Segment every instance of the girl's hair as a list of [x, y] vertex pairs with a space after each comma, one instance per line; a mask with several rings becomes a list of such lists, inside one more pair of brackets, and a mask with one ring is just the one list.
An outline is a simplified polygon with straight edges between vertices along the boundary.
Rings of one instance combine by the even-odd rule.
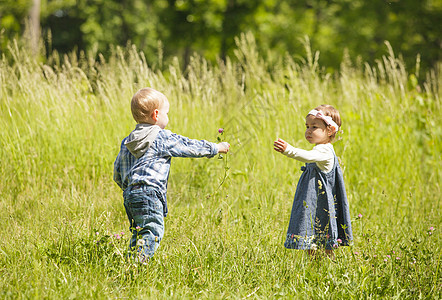
[[[341, 120], [340, 116], [339, 111], [332, 106], [330, 105], [323, 104], [316, 107], [315, 110], [322, 111], [325, 116], [330, 116], [335, 123], [339, 126], [340, 129], [341, 125]], [[331, 137], [332, 142], [335, 138], [337, 132], [334, 132], [331, 136]]]
[[135, 94], [132, 98], [131, 103], [131, 109], [133, 117], [137, 123], [146, 123], [149, 119], [155, 109], [159, 109], [167, 100], [166, 96], [160, 92], [152, 88], [143, 88], [138, 91]]

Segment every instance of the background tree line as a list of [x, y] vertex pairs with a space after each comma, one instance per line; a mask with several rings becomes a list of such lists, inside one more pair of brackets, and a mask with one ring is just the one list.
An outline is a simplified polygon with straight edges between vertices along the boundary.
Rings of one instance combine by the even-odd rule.
[[303, 37], [308, 36], [313, 49], [320, 51], [320, 65], [336, 69], [339, 65], [346, 50], [351, 58], [360, 57], [363, 61], [372, 62], [386, 52], [384, 41], [389, 41], [396, 53], [401, 53], [407, 66], [413, 71], [416, 64], [417, 54], [420, 54], [421, 68], [430, 69], [441, 57], [441, 31], [442, 1], [429, 0], [224, 0], [0, 0], [0, 50], [3, 54], [9, 41], [15, 38], [41, 36], [48, 53], [55, 50], [61, 53], [84, 50], [106, 55], [112, 45], [134, 44], [145, 53], [149, 64], [158, 64], [177, 55], [185, 66], [191, 55], [197, 53], [212, 61], [232, 55], [235, 48], [234, 38], [245, 32], [253, 32], [259, 50], [271, 60], [288, 53], [293, 56], [304, 55]]

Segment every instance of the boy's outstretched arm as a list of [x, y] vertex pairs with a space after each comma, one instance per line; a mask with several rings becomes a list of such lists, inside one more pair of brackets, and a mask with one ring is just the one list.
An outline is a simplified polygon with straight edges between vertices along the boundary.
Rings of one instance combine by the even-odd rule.
[[274, 142], [274, 150], [281, 153], [285, 152], [285, 151], [287, 148], [288, 143], [283, 140], [279, 138], [278, 139], [278, 140]]
[[223, 142], [218, 144], [214, 143], [204, 140], [200, 140], [190, 139], [186, 137], [173, 133], [167, 130], [162, 130], [159, 135], [160, 138], [164, 139], [163, 153], [169, 156], [174, 157], [212, 157], [219, 153], [226, 153], [228, 150], [228, 143]]

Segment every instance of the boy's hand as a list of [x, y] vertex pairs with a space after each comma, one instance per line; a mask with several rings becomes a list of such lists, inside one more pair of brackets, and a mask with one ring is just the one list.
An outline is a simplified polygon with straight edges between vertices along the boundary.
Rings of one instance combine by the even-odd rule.
[[227, 153], [229, 150], [230, 144], [226, 142], [222, 142], [218, 144], [217, 143], [218, 149], [218, 153]]
[[279, 138], [278, 139], [278, 140], [274, 142], [274, 150], [278, 152], [282, 153], [286, 150], [288, 143], [283, 140]]

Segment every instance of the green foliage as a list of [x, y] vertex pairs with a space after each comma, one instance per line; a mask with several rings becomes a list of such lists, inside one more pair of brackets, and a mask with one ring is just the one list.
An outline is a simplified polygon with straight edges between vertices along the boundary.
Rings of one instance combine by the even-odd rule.
[[[56, 52], [49, 57], [48, 64], [37, 62], [23, 47], [9, 46], [12, 63], [5, 58], [0, 61], [0, 154], [0, 218], [4, 221], [0, 231], [0, 296], [5, 299], [30, 298], [272, 298], [343, 299], [362, 298], [439, 299], [441, 295], [440, 263], [441, 243], [440, 195], [442, 138], [440, 89], [441, 85], [440, 64], [424, 78], [409, 73], [401, 60], [387, 47], [388, 55], [377, 58], [376, 64], [353, 65], [349, 57], [341, 61], [340, 73], [325, 73], [306, 39], [306, 56], [297, 63], [289, 56], [271, 62], [263, 57], [252, 34], [237, 39], [236, 57], [212, 65], [200, 57], [192, 56], [184, 73], [178, 59], [164, 66], [165, 72], [148, 66], [146, 57], [133, 46], [113, 48], [108, 59], [71, 54], [62, 61]], [[224, 128], [222, 139], [231, 143], [231, 151], [221, 159], [174, 159], [170, 176], [168, 195], [169, 207], [165, 235], [159, 249], [147, 266], [137, 266], [125, 259], [129, 226], [123, 209], [121, 192], [112, 181], [113, 163], [121, 141], [134, 127], [129, 104], [134, 91], [147, 85], [164, 92], [171, 104], [169, 129], [189, 137], [217, 141], [219, 127]], [[342, 162], [353, 222], [354, 246], [337, 249], [335, 261], [328, 258], [309, 260], [304, 253], [284, 249], [283, 242], [301, 164], [272, 151], [272, 142], [279, 136], [299, 147], [311, 147], [303, 138], [305, 113], [320, 103], [330, 103], [341, 111], [343, 131], [334, 146]]]
[[6, 49], [8, 42], [11, 40], [18, 38], [24, 27], [25, 19], [27, 17], [30, 4], [30, 0], [20, 0], [14, 1], [0, 0], [0, 49]]
[[[293, 57], [303, 57], [303, 40], [297, 37], [309, 36], [313, 48], [321, 52], [321, 66], [336, 71], [346, 52], [355, 60], [362, 60], [374, 64], [376, 59], [386, 54], [383, 42], [388, 41], [396, 51], [402, 55], [408, 70], [419, 72], [420, 68], [426, 72], [441, 60], [441, 35], [439, 21], [442, 11], [442, 2], [430, 0], [373, 1], [355, 0], [294, 0], [290, 1], [258, 0], [253, 1], [241, 0], [157, 0], [153, 1], [133, 0], [45, 0], [41, 0], [41, 25], [43, 40], [50, 53], [54, 50], [64, 54], [74, 51], [95, 54], [102, 53], [106, 59], [112, 54], [111, 45], [135, 44], [145, 54], [148, 64], [158, 66], [169, 65], [175, 56], [180, 58], [185, 69], [194, 53], [214, 63], [220, 58], [232, 57], [236, 48], [234, 39], [244, 33], [251, 32], [255, 37], [258, 48], [262, 50], [262, 55], [270, 62], [288, 53]], [[27, 16], [32, 1], [1, 0], [0, 5], [1, 30], [0, 35], [0, 52], [7, 52], [7, 42], [25, 33]], [[418, 66], [416, 59], [420, 54]]]

